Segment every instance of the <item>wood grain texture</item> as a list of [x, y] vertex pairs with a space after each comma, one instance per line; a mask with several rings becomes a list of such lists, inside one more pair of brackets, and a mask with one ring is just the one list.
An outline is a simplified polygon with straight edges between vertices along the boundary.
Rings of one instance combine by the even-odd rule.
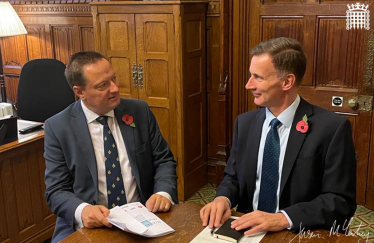
[[0, 227], [0, 242], [40, 242], [46, 240], [52, 236], [54, 226], [56, 218], [48, 209], [44, 195], [45, 186], [44, 181], [44, 175], [45, 167], [43, 155], [44, 149], [44, 132], [35, 132], [16, 141], [0, 146], [0, 195], [2, 199], [0, 202], [0, 216], [2, 220]]

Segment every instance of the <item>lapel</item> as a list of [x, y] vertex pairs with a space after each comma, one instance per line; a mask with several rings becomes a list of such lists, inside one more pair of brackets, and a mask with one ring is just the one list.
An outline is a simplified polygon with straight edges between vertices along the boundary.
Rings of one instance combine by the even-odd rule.
[[97, 164], [92, 142], [88, 128], [87, 121], [81, 106], [80, 100], [75, 103], [71, 113], [71, 122], [75, 136], [82, 151], [83, 157], [84, 155], [83, 161], [86, 161], [88, 167], [94, 182], [96, 188], [98, 188], [98, 181]]
[[248, 195], [250, 195], [249, 202], [252, 208], [252, 203], [256, 181], [256, 177], [258, 161], [258, 155], [261, 136], [263, 123], [266, 117], [265, 109], [261, 107], [261, 111], [256, 115], [256, 119], [254, 124], [249, 128], [248, 133], [247, 143], [245, 149], [246, 153], [244, 158], [248, 158], [248, 162], [246, 164], [248, 168], [244, 170], [247, 172], [247, 185]]
[[[124, 103], [122, 99], [120, 105], [116, 108], [114, 110], [115, 116], [121, 132], [125, 145], [127, 153], [128, 158], [130, 163], [132, 173], [138, 186], [138, 189], [141, 193], [139, 171], [136, 161], [135, 142], [135, 129], [139, 128], [137, 127], [132, 127], [126, 124], [122, 120], [123, 115], [125, 114], [126, 108], [125, 104]], [[134, 121], [137, 125], [138, 124], [136, 121], [136, 117], [134, 117]], [[131, 112], [129, 115], [133, 115]], [[142, 195], [142, 193], [139, 194]]]
[[[295, 162], [304, 142], [307, 133], [302, 133], [296, 130], [296, 126], [299, 121], [302, 120], [303, 116], [306, 114], [308, 118], [313, 115], [313, 106], [301, 98], [299, 106], [296, 111], [294, 119], [292, 125], [286, 149], [284, 160], [282, 172], [280, 190], [280, 197], [282, 194], [282, 192]], [[311, 126], [311, 124], [308, 125]]]

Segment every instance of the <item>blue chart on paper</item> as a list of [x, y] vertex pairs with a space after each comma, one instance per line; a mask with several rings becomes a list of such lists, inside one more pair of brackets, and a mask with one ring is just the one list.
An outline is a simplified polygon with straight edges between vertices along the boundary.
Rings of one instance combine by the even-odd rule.
[[141, 223], [147, 227], [153, 226], [152, 225], [152, 223], [150, 221], [146, 220], [141, 222]]

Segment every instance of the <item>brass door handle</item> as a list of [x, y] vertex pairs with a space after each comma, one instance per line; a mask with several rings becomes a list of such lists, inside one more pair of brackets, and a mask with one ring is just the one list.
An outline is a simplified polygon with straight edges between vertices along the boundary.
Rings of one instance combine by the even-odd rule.
[[133, 85], [137, 86], [138, 85], [138, 81], [137, 77], [138, 79], [137, 67], [135, 61], [132, 65], [132, 73]]
[[372, 112], [373, 107], [372, 106], [373, 96], [361, 95], [357, 96], [356, 96], [349, 99], [347, 103], [349, 107], [350, 107], [355, 111], [361, 111], [368, 112]]
[[139, 62], [138, 67], [138, 75], [139, 87], [142, 88], [143, 88], [143, 68], [141, 64]]
[[352, 97], [354, 98], [349, 99], [347, 103], [349, 107], [353, 109], [353, 110], [357, 110], [358, 108], [358, 106], [357, 97]]

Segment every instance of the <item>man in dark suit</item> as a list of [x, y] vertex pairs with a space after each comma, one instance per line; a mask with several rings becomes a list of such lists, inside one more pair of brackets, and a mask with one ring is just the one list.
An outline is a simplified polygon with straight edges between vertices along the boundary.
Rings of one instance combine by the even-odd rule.
[[163, 211], [168, 211], [173, 203], [178, 203], [177, 188], [176, 163], [167, 143], [162, 136], [154, 116], [146, 103], [138, 100], [121, 99], [115, 73], [110, 64], [102, 54], [95, 52], [81, 52], [73, 55], [65, 72], [68, 81], [79, 100], [45, 122], [45, 149], [46, 171], [45, 175], [46, 191], [45, 196], [52, 211], [58, 216], [53, 237], [53, 242], [57, 242], [72, 233], [76, 229], [84, 226], [89, 228], [105, 226], [112, 227], [106, 218], [109, 214], [109, 208], [131, 202], [140, 201], [152, 212]]
[[245, 87], [253, 93], [255, 104], [264, 108], [241, 114], [236, 120], [231, 153], [225, 169], [225, 176], [217, 191], [216, 199], [201, 210], [200, 215], [204, 226], [217, 227], [231, 216], [230, 208], [237, 206], [237, 211], [245, 213], [242, 217], [232, 222], [231, 227], [239, 230], [251, 227], [245, 234], [250, 234], [262, 231], [279, 231], [285, 229], [290, 229], [297, 232], [303, 229], [318, 228], [330, 229], [334, 225], [340, 229], [347, 226], [356, 209], [356, 163], [350, 122], [344, 117], [310, 104], [298, 95], [298, 88], [306, 70], [306, 58], [298, 41], [288, 38], [275, 38], [261, 43], [253, 49], [250, 70], [251, 75]]

